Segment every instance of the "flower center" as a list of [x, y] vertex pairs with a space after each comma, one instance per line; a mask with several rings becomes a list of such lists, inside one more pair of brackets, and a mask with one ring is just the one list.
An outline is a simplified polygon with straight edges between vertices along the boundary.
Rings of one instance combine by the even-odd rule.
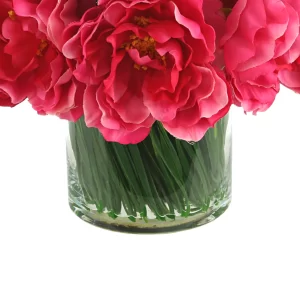
[[[123, 48], [127, 51], [131, 49], [135, 49], [139, 52], [140, 56], [140, 57], [149, 56], [152, 60], [156, 59], [160, 61], [162, 65], [166, 66], [166, 58], [165, 56], [161, 56], [156, 50], [156, 42], [151, 36], [147, 36], [142, 39], [138, 37], [135, 35], [131, 35], [130, 38], [130, 42], [123, 44], [122, 47]], [[142, 70], [146, 70], [149, 69], [145, 66], [140, 66], [136, 64], [135, 63], [134, 67], [139, 70], [142, 69]]]
[[137, 49], [141, 57], [147, 56], [147, 55], [152, 59], [153, 59], [157, 58], [157, 55], [159, 55], [156, 50], [156, 42], [152, 37], [148, 36], [147, 36], [142, 39], [141, 39], [134, 35], [133, 35], [129, 38], [131, 39], [130, 48], [131, 49]]
[[[48, 42], [46, 40], [42, 39], [41, 40], [39, 46], [36, 52], [36, 55], [40, 57], [42, 57], [47, 49], [48, 47]], [[16, 19], [16, 14], [13, 10], [9, 10], [11, 11], [8, 11], [8, 15], [11, 20], [15, 21]]]

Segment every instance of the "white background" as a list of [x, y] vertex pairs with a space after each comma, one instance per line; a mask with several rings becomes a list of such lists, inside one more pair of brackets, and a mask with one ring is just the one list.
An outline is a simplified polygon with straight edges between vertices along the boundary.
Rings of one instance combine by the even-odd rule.
[[37, 116], [27, 103], [13, 109], [0, 108], [0, 300], [34, 300], [147, 299], [260, 300], [300, 300], [300, 294], [300, 195], [299, 191], [300, 185], [300, 96], [283, 88], [271, 110], [258, 116], [244, 115], [241, 109], [233, 108], [233, 183], [233, 201], [227, 212], [214, 222], [199, 228], [174, 234], [162, 235], [129, 235], [102, 230], [84, 222], [74, 215], [68, 207], [66, 178], [65, 145], [66, 122], [50, 117]]

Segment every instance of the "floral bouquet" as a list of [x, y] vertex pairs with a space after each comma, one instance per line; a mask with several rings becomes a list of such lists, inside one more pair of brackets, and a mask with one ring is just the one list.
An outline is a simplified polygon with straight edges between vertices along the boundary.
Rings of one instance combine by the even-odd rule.
[[37, 113], [43, 115], [54, 115], [69, 121], [68, 158], [69, 198], [72, 210], [84, 220], [106, 228], [136, 232], [154, 232], [180, 230], [204, 224], [218, 217], [228, 206], [231, 196], [231, 135], [229, 123], [229, 112], [231, 105], [240, 106], [245, 112], [256, 113], [266, 111], [272, 104], [282, 84], [298, 93], [300, 92], [300, 1], [292, 0], [61, 0], [0, 0], [0, 106], [13, 107], [26, 100]]

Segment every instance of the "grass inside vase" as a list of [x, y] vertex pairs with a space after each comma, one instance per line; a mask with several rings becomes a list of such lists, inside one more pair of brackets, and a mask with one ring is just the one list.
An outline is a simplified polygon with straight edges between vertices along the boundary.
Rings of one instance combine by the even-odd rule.
[[228, 121], [228, 115], [207, 132], [203, 139], [195, 143], [190, 143], [175, 138], [166, 132], [160, 123], [156, 122], [153, 127], [149, 136], [141, 143], [134, 145], [124, 145], [105, 141], [97, 129], [93, 128], [87, 128], [83, 119], [69, 124], [70, 142], [74, 162], [70, 163], [69, 156], [69, 194], [74, 205], [87, 210], [96, 209], [100, 213], [105, 213], [111, 218], [126, 217], [133, 222], [139, 219], [147, 222], [150, 217], [161, 221], [174, 220], [179, 217], [189, 217], [201, 212], [206, 212], [213, 206], [229, 197], [231, 173], [230, 164], [225, 146]]

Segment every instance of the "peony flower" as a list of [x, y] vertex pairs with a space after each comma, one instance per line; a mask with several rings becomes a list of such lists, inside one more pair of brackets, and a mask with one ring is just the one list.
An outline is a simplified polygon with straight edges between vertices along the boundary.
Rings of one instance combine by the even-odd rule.
[[299, 33], [299, 14], [292, 4], [293, 0], [258, 0], [254, 1], [246, 0], [238, 0], [232, 8], [226, 23], [226, 32], [222, 40], [226, 70], [231, 79], [235, 94], [235, 99], [236, 103], [242, 106], [245, 111], [252, 111], [255, 113], [259, 111], [264, 111], [270, 107], [279, 91], [279, 82], [277, 74], [277, 65], [276, 60], [281, 57], [292, 57], [300, 50], [295, 47]]
[[38, 21], [39, 30], [47, 35], [48, 38], [60, 51], [62, 46], [62, 33], [65, 27], [70, 23], [79, 20], [86, 10], [96, 5], [96, 0], [26, 0], [13, 0], [14, 4], [14, 9], [17, 15], [24, 17], [31, 17]]
[[89, 9], [78, 22], [70, 23], [64, 32], [62, 52], [67, 58], [77, 63], [73, 74], [77, 80], [87, 85], [84, 95], [83, 106], [86, 124], [90, 127], [97, 127], [107, 141], [113, 141], [125, 144], [141, 142], [149, 134], [152, 124], [157, 120], [175, 137], [189, 141], [199, 141], [208, 129], [227, 113], [231, 103], [225, 79], [217, 68], [213, 67], [215, 47], [215, 30], [203, 20], [202, 0], [176, 0], [170, 1], [148, 0], [116, 1], [102, 0], [97, 7]]
[[[25, 19], [21, 20], [16, 19], [16, 15], [12, 9], [12, 2], [8, 0], [0, 1], [0, 106], [14, 106], [23, 101], [31, 90], [31, 81], [30, 72], [36, 68], [37, 64], [36, 60], [32, 59], [34, 53], [35, 53], [37, 45], [35, 34], [30, 31], [36, 31], [34, 20]], [[29, 43], [27, 47], [23, 47], [25, 43]], [[24, 30], [25, 27], [29, 30]]]
[[82, 104], [85, 85], [77, 81], [73, 75], [71, 66], [62, 54], [54, 47], [50, 47], [44, 55], [44, 59], [40, 63], [39, 68], [35, 71], [34, 85], [34, 89], [29, 98], [29, 101], [34, 109], [40, 114], [44, 115], [48, 114], [55, 115], [63, 119], [71, 121], [77, 121], [83, 114]]
[[16, 13], [15, 7], [19, 7], [23, 3], [22, 7], [34, 5], [35, 4], [18, 0], [0, 2], [0, 8], [1, 12], [0, 19], [0, 61], [1, 65], [0, 72], [0, 106], [14, 106], [21, 102], [28, 97], [31, 104], [40, 114], [54, 114], [72, 121], [76, 120], [83, 114], [82, 105], [82, 99], [85, 86], [77, 81], [73, 76], [71, 66], [65, 58], [43, 32], [39, 31], [38, 20], [32, 17], [21, 16]]

